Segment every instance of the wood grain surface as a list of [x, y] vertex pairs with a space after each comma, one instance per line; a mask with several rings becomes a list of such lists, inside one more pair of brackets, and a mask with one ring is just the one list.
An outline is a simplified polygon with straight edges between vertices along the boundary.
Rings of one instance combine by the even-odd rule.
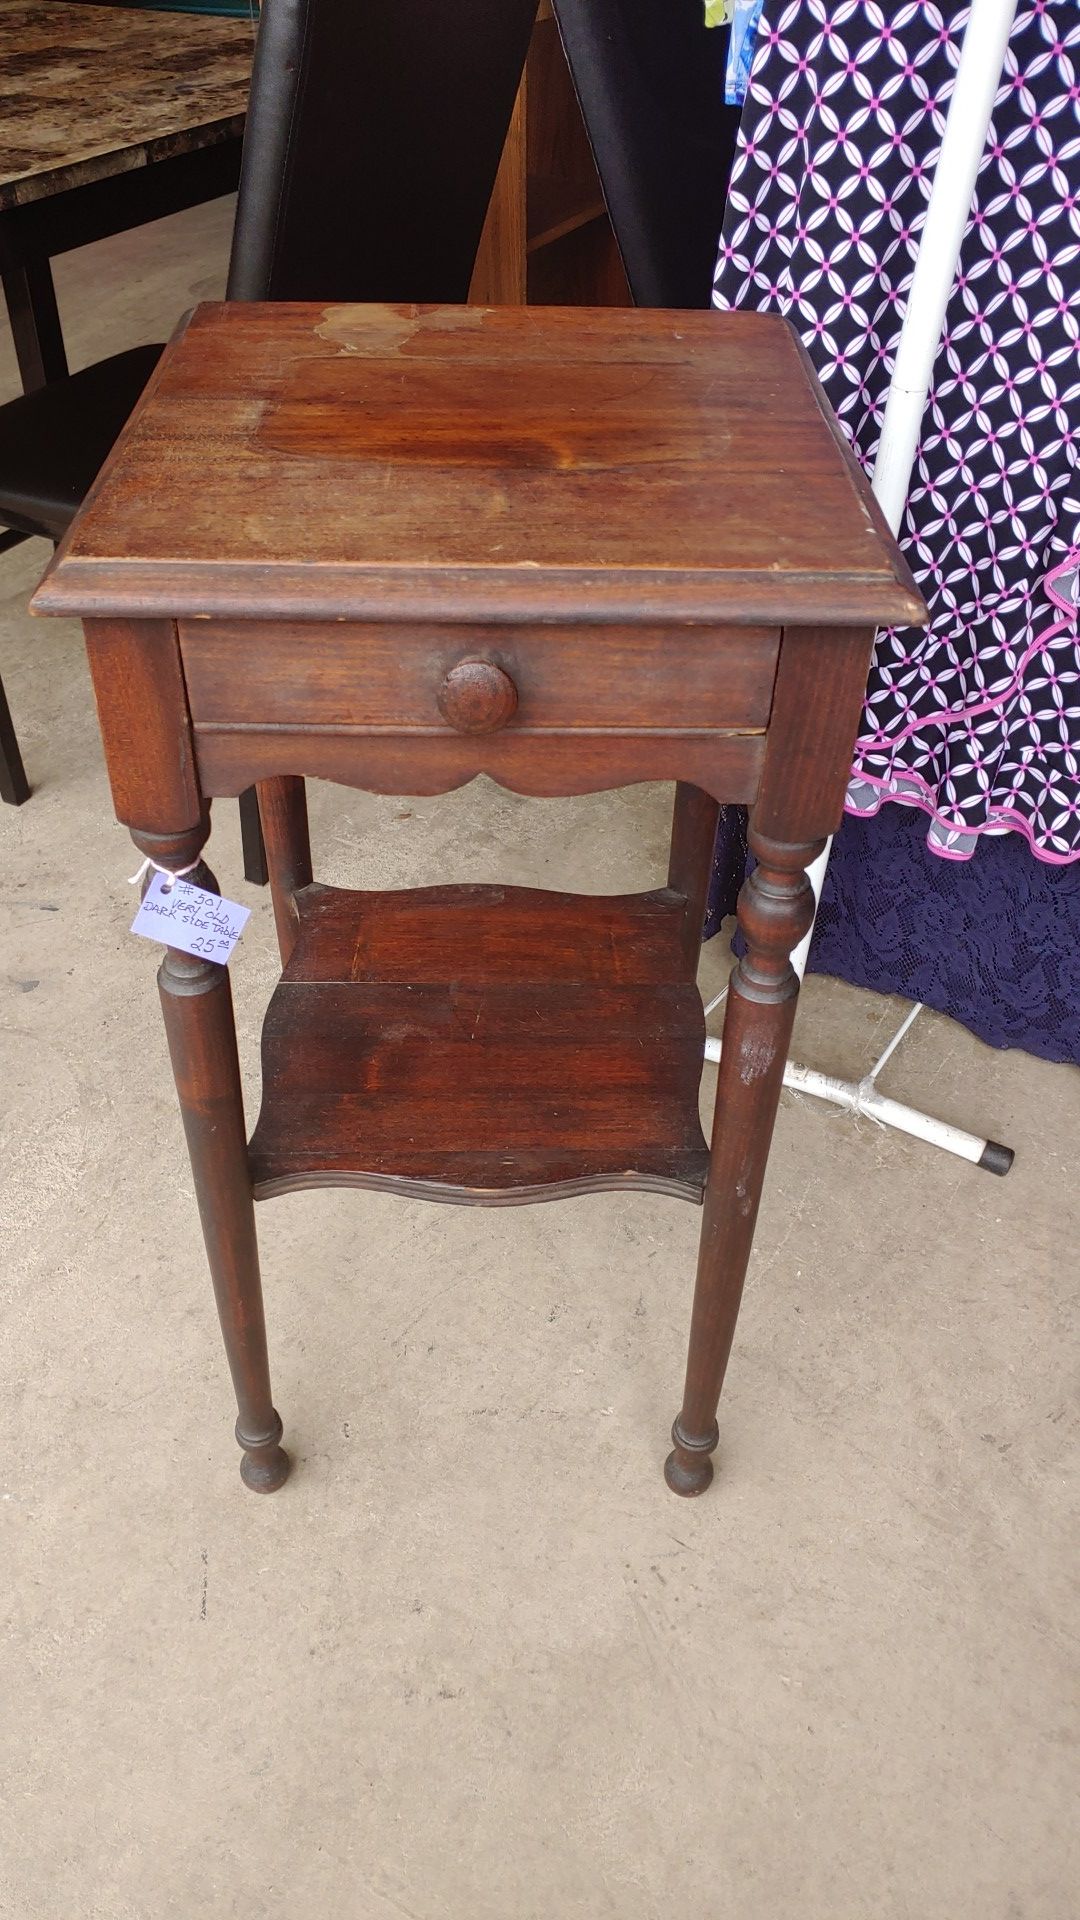
[[[926, 617], [911, 580], [792, 333], [761, 315], [462, 309], [203, 308], [178, 338], [37, 597], [37, 610], [80, 612], [85, 620], [115, 800], [143, 851], [175, 867], [197, 859], [208, 829], [208, 798], [258, 781], [283, 971], [263, 1024], [263, 1107], [246, 1152], [230, 998], [203, 963], [196, 979], [170, 955], [162, 980], [172, 1055], [238, 1402], [248, 1485], [274, 1487], [287, 1469], [265, 1364], [251, 1200], [305, 1186], [357, 1185], [461, 1203], [502, 1205], [608, 1188], [644, 1188], [705, 1202], [685, 1388], [665, 1474], [677, 1494], [698, 1495], [712, 1479], [717, 1405], [736, 1325], [798, 992], [791, 956], [813, 917], [807, 868], [840, 818], [875, 624]], [[484, 773], [520, 793], [563, 796], [646, 780], [677, 779], [667, 889], [619, 899], [480, 885], [358, 895], [313, 883], [302, 775], [393, 793], [442, 793]], [[749, 800], [755, 868], [738, 903], [745, 950], [730, 981], [711, 1149], [698, 1119], [705, 1021], [695, 979], [718, 801]]]
[[514, 681], [517, 708], [503, 721], [515, 730], [557, 731], [602, 728], [762, 730], [768, 720], [780, 632], [756, 627], [709, 628], [682, 626], [624, 628], [473, 626], [398, 627], [389, 625], [191, 622], [180, 627], [184, 669], [193, 717], [200, 728], [241, 725], [445, 732], [451, 724], [438, 706], [445, 679], [462, 660], [484, 657]]
[[797, 609], [804, 620], [918, 618], [920, 602], [893, 542], [830, 429], [824, 403], [786, 322], [770, 316], [610, 309], [341, 307], [204, 305], [171, 344], [148, 402], [138, 409], [34, 601], [38, 611], [97, 611], [391, 619], [641, 619], [779, 622]]
[[447, 728], [442, 734], [245, 727], [230, 729], [223, 725], [196, 731], [195, 742], [200, 786], [205, 795], [235, 796], [254, 782], [283, 774], [323, 778], [371, 792], [420, 796], [451, 792], [483, 774], [512, 792], [540, 798], [594, 793], [647, 781], [687, 781], [723, 801], [750, 803], [758, 793], [766, 745], [765, 734], [583, 730], [524, 735], [510, 728], [488, 735], [462, 736]]
[[684, 901], [673, 893], [598, 899], [509, 888], [472, 886], [364, 896], [315, 886], [298, 893], [300, 935], [267, 1013], [263, 1035], [263, 1107], [249, 1149], [256, 1197], [313, 1184], [389, 1188], [460, 1203], [507, 1204], [603, 1188], [646, 1188], [700, 1201], [708, 1159], [697, 1108], [705, 1024], [699, 994], [686, 975], [681, 943]]

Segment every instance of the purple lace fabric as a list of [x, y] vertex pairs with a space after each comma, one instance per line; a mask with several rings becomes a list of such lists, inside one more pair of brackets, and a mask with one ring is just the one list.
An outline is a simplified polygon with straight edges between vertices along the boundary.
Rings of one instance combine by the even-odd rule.
[[[1080, 862], [1056, 867], [1033, 861], [1024, 841], [1015, 835], [984, 836], [976, 860], [964, 863], [942, 861], [928, 845], [922, 813], [895, 804], [870, 821], [848, 818], [834, 843], [810, 954], [809, 968], [877, 992], [901, 995], [948, 1014], [995, 1048], [1019, 1047], [1050, 1061], [1080, 1065]], [[719, 932], [723, 918], [734, 911], [747, 860], [744, 811], [728, 808], [718, 837], [706, 938]]]
[[951, 1015], [992, 1046], [1020, 1047], [1047, 1060], [1080, 1064], [1080, 863], [1053, 867], [1033, 861], [1024, 841], [1015, 835], [983, 836], [976, 859], [960, 865], [940, 860], [927, 844], [924, 819], [915, 809], [888, 805], [873, 822], [849, 818], [837, 840], [818, 917], [811, 960], [812, 968], [873, 990], [900, 994]]

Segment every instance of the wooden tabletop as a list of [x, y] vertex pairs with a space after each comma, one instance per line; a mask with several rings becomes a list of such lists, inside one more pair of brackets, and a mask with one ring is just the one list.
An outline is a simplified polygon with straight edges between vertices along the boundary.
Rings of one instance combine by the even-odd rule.
[[254, 41], [250, 22], [110, 6], [69, 4], [59, 0], [0, 0], [0, 211], [239, 135], [243, 128]]
[[766, 315], [592, 309], [216, 304], [201, 306], [177, 336], [35, 600], [40, 611], [427, 619], [638, 618], [828, 622], [886, 624], [924, 617], [913, 583], [788, 323]]

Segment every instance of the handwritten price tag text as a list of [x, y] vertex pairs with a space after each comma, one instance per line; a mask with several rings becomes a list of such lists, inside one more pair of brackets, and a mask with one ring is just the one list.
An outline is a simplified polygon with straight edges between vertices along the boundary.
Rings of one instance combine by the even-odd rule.
[[212, 894], [183, 880], [170, 881], [167, 875], [156, 872], [132, 924], [132, 932], [186, 953], [221, 964], [227, 963], [250, 915], [250, 909]]

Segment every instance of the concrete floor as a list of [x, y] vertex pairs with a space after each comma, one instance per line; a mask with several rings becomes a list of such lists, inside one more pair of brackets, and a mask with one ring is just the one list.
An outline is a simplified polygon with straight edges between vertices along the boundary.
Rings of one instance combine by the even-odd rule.
[[[297, 1195], [260, 1210], [276, 1394], [296, 1468], [284, 1491], [263, 1501], [240, 1488], [230, 1402], [153, 988], [154, 950], [128, 936], [134, 851], [112, 819], [78, 629], [23, 612], [47, 550], [38, 542], [0, 560], [0, 658], [35, 794], [22, 811], [0, 808], [0, 1214], [5, 1261], [2, 1313], [3, 1726], [0, 1912], [14, 1920], [601, 1920], [736, 1920], [1072, 1920], [1080, 1871], [1073, 1797], [1075, 1489], [1069, 1328], [1079, 1217], [1076, 1074], [982, 1046], [949, 1022], [926, 1015], [887, 1075], [890, 1089], [1017, 1146], [1016, 1170], [1004, 1180], [786, 1095], [722, 1417], [721, 1474], [703, 1501], [674, 1500], [659, 1473], [681, 1383], [698, 1214], [642, 1194], [487, 1213], [345, 1193]], [[418, 803], [317, 790], [313, 813], [323, 877], [369, 885], [493, 878], [619, 891], [662, 873], [668, 795], [647, 788], [568, 803], [526, 803], [485, 784]], [[186, 303], [221, 288], [228, 209], [219, 205], [60, 262], [61, 300], [75, 359], [164, 333]], [[894, 1026], [897, 1005], [812, 979], [799, 1018], [799, 1057], [858, 1072]], [[211, 854], [225, 886], [255, 909], [232, 969], [252, 1099], [258, 1027], [275, 966], [269, 902], [241, 881], [235, 808], [221, 804]], [[703, 961], [711, 985], [725, 964], [716, 942]]]

